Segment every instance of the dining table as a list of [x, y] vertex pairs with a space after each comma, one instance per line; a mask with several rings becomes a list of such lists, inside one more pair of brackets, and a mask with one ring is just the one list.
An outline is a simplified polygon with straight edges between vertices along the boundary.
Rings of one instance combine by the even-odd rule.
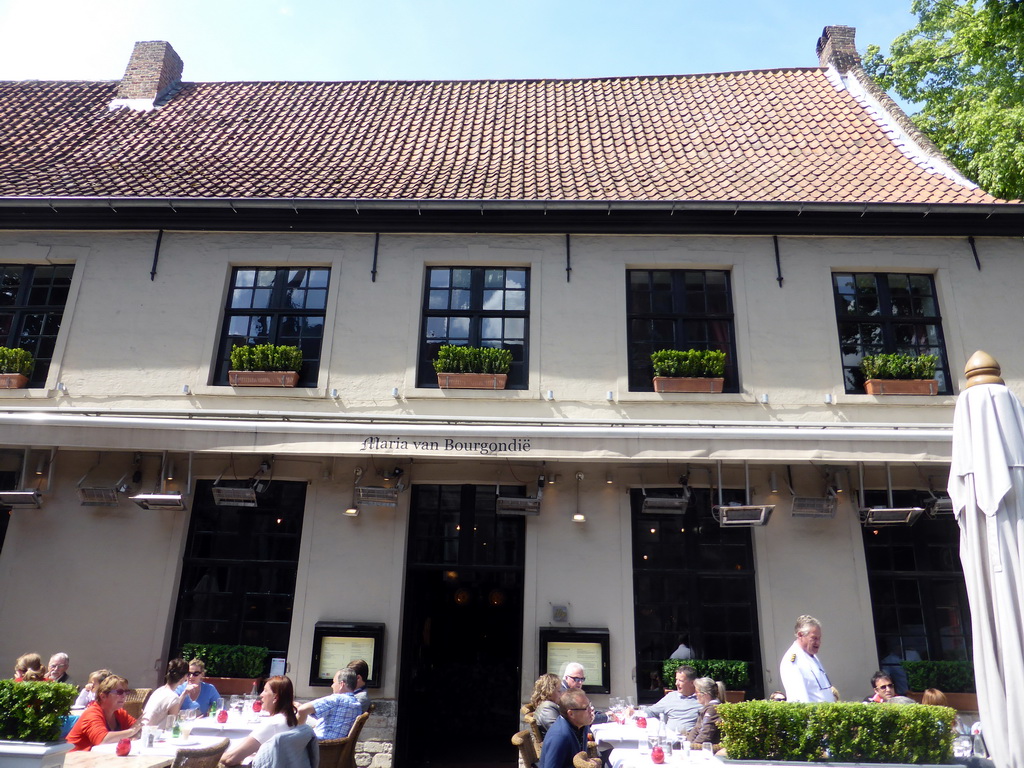
[[65, 755], [65, 768], [135, 768], [166, 768], [172, 764], [179, 749], [196, 749], [212, 746], [224, 737], [197, 735], [193, 733], [187, 738], [170, 738], [155, 741], [152, 746], [144, 745], [141, 737], [131, 740], [131, 750], [127, 756], [118, 756], [116, 752], [117, 742], [96, 745], [90, 750], [72, 751]]

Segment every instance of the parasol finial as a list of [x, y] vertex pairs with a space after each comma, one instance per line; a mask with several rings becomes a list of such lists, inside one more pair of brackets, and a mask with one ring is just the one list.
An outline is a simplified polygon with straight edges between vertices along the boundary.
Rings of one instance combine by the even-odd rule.
[[986, 352], [978, 350], [970, 357], [965, 366], [965, 372], [967, 380], [966, 387], [982, 384], [1006, 384], [1000, 375], [1001, 368], [998, 362]]

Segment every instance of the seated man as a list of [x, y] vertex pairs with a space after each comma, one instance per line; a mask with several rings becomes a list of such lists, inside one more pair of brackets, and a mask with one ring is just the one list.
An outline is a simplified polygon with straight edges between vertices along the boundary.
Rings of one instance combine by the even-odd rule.
[[[561, 690], [564, 691], [575, 689], [582, 690], [586, 677], [585, 668], [577, 662], [568, 662], [565, 667], [562, 679]], [[599, 724], [608, 722], [607, 714], [600, 710], [595, 710], [593, 722]]]
[[895, 687], [893, 682], [889, 675], [880, 670], [872, 676], [871, 683], [874, 693], [870, 696], [864, 699], [864, 703], [884, 703], [890, 701], [895, 695]]
[[331, 695], [302, 704], [297, 711], [299, 724], [304, 723], [310, 714], [314, 714], [320, 720], [313, 728], [318, 739], [322, 740], [344, 738], [348, 735], [355, 720], [362, 712], [358, 701], [352, 692], [356, 685], [357, 675], [350, 667], [338, 671], [333, 679]]
[[71, 680], [68, 674], [69, 662], [69, 655], [63, 652], [59, 652], [52, 655], [49, 661], [47, 673], [45, 679], [49, 681], [70, 684], [74, 684]]
[[573, 688], [563, 692], [559, 699], [560, 716], [548, 731], [544, 739], [539, 768], [573, 768], [573, 759], [576, 754], [587, 750], [590, 727], [594, 719], [594, 709], [585, 692], [578, 688]]
[[370, 704], [370, 700], [365, 687], [367, 678], [369, 674], [368, 663], [364, 660], [358, 659], [349, 662], [348, 668], [354, 670], [357, 676], [357, 681], [355, 689], [352, 692], [360, 703], [362, 712], [368, 711]]
[[701, 707], [697, 700], [694, 684], [697, 674], [693, 668], [685, 665], [677, 668], [675, 675], [676, 690], [668, 693], [659, 702], [647, 707], [648, 713], [662, 715], [667, 717], [666, 723], [668, 728], [677, 733], [686, 733], [695, 725]]

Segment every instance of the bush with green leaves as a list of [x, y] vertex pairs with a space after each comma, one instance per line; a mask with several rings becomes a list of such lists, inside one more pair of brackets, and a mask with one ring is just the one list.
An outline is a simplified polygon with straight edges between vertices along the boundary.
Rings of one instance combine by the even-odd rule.
[[750, 683], [748, 662], [739, 660], [693, 659], [688, 660], [668, 659], [663, 662], [662, 675], [665, 686], [674, 689], [676, 669], [681, 666], [691, 666], [697, 673], [697, 677], [706, 677], [723, 682], [728, 690], [744, 690]]
[[232, 349], [230, 357], [231, 370], [238, 371], [282, 371], [297, 372], [301, 370], [303, 358], [301, 350], [295, 346], [267, 344], [236, 346]]
[[905, 704], [826, 703], [816, 704], [788, 702], [749, 701], [719, 705], [718, 711], [722, 718], [722, 743], [731, 759], [807, 762], [829, 762], [939, 764], [950, 761], [955, 732], [953, 728], [956, 712], [952, 708]]
[[914, 691], [923, 691], [928, 688], [936, 688], [945, 692], [966, 693], [974, 693], [976, 689], [973, 663], [969, 661], [903, 661], [902, 665], [907, 673], [910, 689]]
[[718, 378], [724, 376], [726, 356], [725, 352], [717, 350], [702, 350], [692, 349], [684, 350], [662, 349], [651, 354], [651, 360], [655, 376], [664, 377], [679, 377]]
[[4, 347], [0, 346], [0, 374], [20, 374], [25, 376], [29, 376], [34, 368], [35, 362], [32, 353], [27, 350], [19, 348]]
[[499, 348], [458, 346], [454, 345], [443, 345], [439, 348], [437, 358], [432, 362], [436, 373], [464, 373], [507, 374], [511, 366], [512, 360], [512, 354], [510, 350]]
[[208, 675], [218, 677], [257, 678], [262, 676], [267, 666], [268, 648], [256, 646], [192, 643], [183, 643], [181, 654], [185, 660], [198, 659], [203, 661]]
[[865, 356], [861, 361], [860, 367], [865, 379], [893, 379], [900, 380], [923, 379], [934, 379], [938, 358], [933, 355], [877, 354]]
[[70, 684], [45, 682], [16, 682], [12, 680], [0, 680], [0, 740], [11, 740], [33, 742], [48, 742], [59, 741], [63, 722], [70, 713], [71, 706], [77, 695], [77, 689]]

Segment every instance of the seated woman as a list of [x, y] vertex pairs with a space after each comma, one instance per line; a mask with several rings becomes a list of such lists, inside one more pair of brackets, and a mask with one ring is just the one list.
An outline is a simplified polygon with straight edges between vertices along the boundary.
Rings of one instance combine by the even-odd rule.
[[92, 703], [96, 699], [95, 692], [96, 686], [104, 679], [111, 674], [111, 670], [101, 669], [91, 673], [86, 684], [79, 693], [73, 707], [85, 707]]
[[270, 713], [270, 717], [262, 717], [258, 725], [254, 727], [250, 736], [233, 743], [221, 758], [221, 764], [228, 766], [235, 766], [240, 764], [248, 757], [256, 753], [260, 746], [276, 734], [296, 727], [298, 723], [294, 699], [293, 684], [287, 676], [274, 676], [267, 681], [260, 696], [263, 712]]
[[183, 682], [178, 685], [175, 692], [179, 694], [186, 692], [186, 687], [190, 688], [183, 699], [180, 710], [198, 709], [200, 717], [208, 715], [212, 703], [221, 698], [219, 693], [213, 685], [202, 681], [206, 674], [205, 663], [197, 657], [188, 662], [188, 680]]
[[46, 675], [41, 656], [37, 653], [29, 653], [21, 656], [16, 660], [13, 679], [15, 681], [22, 681], [30, 670], [36, 670]]
[[523, 706], [521, 711], [524, 716], [531, 715], [542, 737], [559, 716], [557, 700], [560, 693], [560, 681], [557, 675], [547, 673], [537, 679], [529, 702]]
[[717, 744], [721, 741], [719, 727], [722, 719], [717, 711], [717, 707], [725, 698], [725, 688], [723, 683], [715, 681], [709, 678], [698, 678], [694, 683], [697, 700], [701, 707], [696, 723], [691, 730], [687, 733], [685, 738], [693, 744], [702, 744], [706, 743]]
[[137, 721], [122, 708], [130, 690], [127, 680], [117, 675], [111, 674], [101, 681], [95, 688], [96, 700], [85, 709], [65, 739], [74, 745], [73, 751], [91, 750], [94, 745], [119, 741], [123, 738], [134, 738], [141, 728], [141, 721]]
[[[928, 688], [923, 692], [920, 704], [924, 705], [950, 707], [946, 696], [941, 690], [934, 688]], [[958, 714], [954, 720], [954, 732], [958, 735], [970, 735], [971, 729], [964, 724]]]
[[164, 727], [168, 717], [177, 715], [182, 707], [182, 703], [192, 690], [199, 688], [199, 683], [186, 683], [183, 690], [178, 694], [176, 687], [188, 677], [189, 664], [180, 658], [170, 660], [165, 677], [165, 685], [153, 692], [146, 704], [141, 717], [142, 724]]

